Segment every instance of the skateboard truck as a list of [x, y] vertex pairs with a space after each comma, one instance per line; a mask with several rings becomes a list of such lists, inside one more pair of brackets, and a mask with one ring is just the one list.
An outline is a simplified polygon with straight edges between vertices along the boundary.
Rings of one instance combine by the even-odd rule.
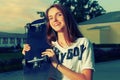
[[22, 64], [25, 66], [29, 66], [29, 64], [32, 64], [32, 67], [35, 68], [40, 67], [42, 62], [49, 62], [48, 58], [49, 57], [45, 56], [41, 58], [34, 57], [32, 60], [29, 60], [23, 59]]

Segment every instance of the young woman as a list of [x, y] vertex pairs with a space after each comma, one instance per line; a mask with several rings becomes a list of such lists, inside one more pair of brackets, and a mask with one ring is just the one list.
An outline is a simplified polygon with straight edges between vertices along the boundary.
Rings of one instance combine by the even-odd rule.
[[[47, 50], [42, 53], [43, 56], [47, 55], [50, 58], [52, 67], [51, 69], [50, 76], [49, 80], [92, 80], [93, 73], [94, 67], [94, 55], [91, 43], [90, 42], [86, 37], [85, 39], [79, 31], [76, 23], [74, 19], [71, 14], [65, 7], [58, 4], [55, 4], [48, 8], [46, 12], [47, 24], [47, 38], [49, 43], [52, 47], [52, 49], [45, 49]], [[27, 51], [31, 48], [27, 49], [29, 48], [23, 50]]]

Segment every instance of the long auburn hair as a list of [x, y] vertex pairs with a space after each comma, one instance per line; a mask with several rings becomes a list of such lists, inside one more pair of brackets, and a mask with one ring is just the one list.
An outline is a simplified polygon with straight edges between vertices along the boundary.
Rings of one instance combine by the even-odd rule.
[[72, 42], [74, 42], [77, 38], [82, 37], [83, 37], [83, 36], [79, 30], [77, 26], [77, 24], [71, 13], [67, 8], [62, 5], [58, 4], [53, 4], [53, 5], [49, 7], [46, 11], [47, 26], [47, 37], [48, 43], [52, 44], [51, 43], [51, 41], [56, 41], [58, 37], [57, 36], [57, 32], [54, 31], [51, 27], [49, 22], [48, 13], [49, 10], [54, 7], [61, 11], [63, 15], [64, 19], [67, 29], [69, 40]]

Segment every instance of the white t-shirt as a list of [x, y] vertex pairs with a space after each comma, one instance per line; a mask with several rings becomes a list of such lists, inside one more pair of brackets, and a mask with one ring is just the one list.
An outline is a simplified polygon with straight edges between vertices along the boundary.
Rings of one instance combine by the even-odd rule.
[[[90, 42], [87, 38], [78, 38], [72, 45], [67, 48], [63, 48], [59, 45], [57, 41], [56, 42], [52, 42], [53, 46], [54, 46], [53, 49], [56, 54], [58, 58], [60, 63], [66, 67], [76, 72], [81, 73], [82, 70], [85, 69], [94, 69], [94, 54], [92, 46]], [[55, 78], [57, 80], [71, 80], [65, 76], [66, 75], [61, 74], [58, 70], [53, 68], [54, 69], [51, 69], [52, 72], [50, 73], [51, 77]]]

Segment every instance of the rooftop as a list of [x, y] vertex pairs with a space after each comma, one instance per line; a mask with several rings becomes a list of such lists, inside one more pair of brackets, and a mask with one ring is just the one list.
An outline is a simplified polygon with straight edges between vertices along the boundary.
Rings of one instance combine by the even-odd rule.
[[4, 32], [0, 32], [0, 37], [14, 37], [21, 38], [25, 38], [26, 37], [25, 34], [15, 33], [10, 33]]
[[120, 22], [120, 11], [115, 11], [117, 12], [110, 12], [100, 16], [94, 18], [84, 22], [79, 23], [79, 25], [91, 24], [102, 23], [116, 22]]

